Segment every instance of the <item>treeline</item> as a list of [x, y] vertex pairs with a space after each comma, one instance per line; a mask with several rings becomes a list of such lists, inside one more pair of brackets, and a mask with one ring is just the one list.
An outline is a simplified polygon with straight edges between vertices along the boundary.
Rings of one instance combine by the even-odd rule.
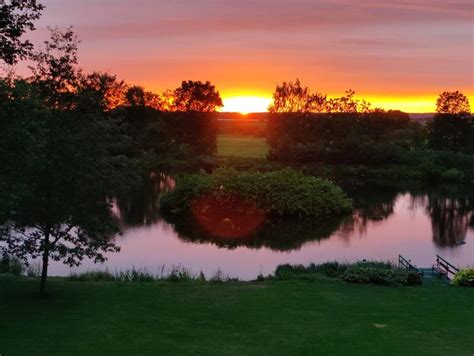
[[334, 164], [355, 164], [374, 165], [406, 163], [413, 155], [409, 153], [421, 150], [447, 151], [468, 154], [474, 154], [474, 121], [471, 116], [452, 114], [437, 114], [430, 125], [421, 125], [410, 120], [409, 115], [398, 111], [368, 113], [308, 114], [289, 113], [269, 116], [268, 131], [268, 142], [270, 146], [270, 158], [280, 161], [305, 163], [314, 162], [324, 162]]
[[[124, 107], [114, 110], [112, 114], [120, 119], [128, 139], [127, 143], [124, 147], [123, 153], [130, 157], [139, 157], [143, 155], [154, 155], [158, 162], [168, 161], [168, 165], [174, 161], [187, 161], [193, 158], [214, 155], [216, 151], [217, 133], [217, 117], [215, 113], [185, 112], [164, 112], [146, 106], [142, 107]], [[149, 169], [160, 169], [160, 163]]]
[[[294, 82], [284, 82], [276, 87], [273, 97], [274, 101], [270, 109], [273, 114], [269, 116], [268, 139], [270, 146], [270, 158], [283, 162], [306, 163], [319, 163], [365, 165], [371, 166], [378, 165], [402, 164], [415, 165], [425, 164], [439, 165], [439, 159], [434, 162], [432, 158], [440, 151], [448, 153], [437, 156], [460, 162], [459, 154], [474, 154], [474, 120], [470, 113], [470, 106], [468, 98], [458, 91], [441, 93], [436, 103], [436, 115], [428, 125], [421, 125], [411, 121], [408, 115], [399, 111], [386, 111], [378, 108], [372, 109], [371, 104], [363, 100], [355, 99], [355, 91], [349, 90], [344, 97], [331, 99], [306, 87], [298, 79]], [[447, 166], [453, 166], [452, 161]]]
[[416, 131], [408, 115], [400, 112], [390, 112], [388, 113], [354, 114], [301, 114], [289, 113], [271, 117], [268, 124], [268, 140], [270, 147], [270, 158], [281, 161], [289, 161], [302, 163], [317, 162], [323, 162], [337, 164], [368, 164], [397, 163], [398, 155], [394, 147], [405, 147], [409, 150], [416, 139]]

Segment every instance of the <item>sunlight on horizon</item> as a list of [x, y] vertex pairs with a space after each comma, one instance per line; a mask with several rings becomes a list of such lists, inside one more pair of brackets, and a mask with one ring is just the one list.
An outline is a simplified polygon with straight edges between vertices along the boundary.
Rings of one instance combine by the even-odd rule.
[[[365, 99], [372, 104], [372, 108], [378, 107], [387, 110], [399, 110], [408, 113], [435, 113], [437, 96], [403, 97], [374, 97], [368, 96]], [[233, 112], [240, 113], [244, 115], [251, 113], [255, 113], [268, 112], [268, 108], [273, 101], [272, 96], [256, 95], [241, 95], [239, 96], [231, 96], [223, 98], [223, 103], [224, 105], [220, 111], [223, 112]], [[471, 105], [472, 110], [474, 110], [474, 96], [468, 95]], [[358, 95], [356, 99], [364, 99], [363, 95]], [[338, 96], [331, 96], [328, 98], [336, 97]]]
[[236, 112], [246, 115], [244, 114], [263, 112], [267, 112], [269, 107], [273, 100], [271, 97], [253, 96], [235, 96], [233, 97], [223, 98], [223, 103], [224, 105], [221, 111], [224, 112]]

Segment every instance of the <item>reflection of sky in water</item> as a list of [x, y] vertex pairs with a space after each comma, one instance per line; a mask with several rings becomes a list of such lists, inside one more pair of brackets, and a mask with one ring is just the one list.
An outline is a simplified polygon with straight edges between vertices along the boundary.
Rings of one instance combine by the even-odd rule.
[[[103, 269], [107, 268], [112, 271], [134, 267], [140, 268], [145, 267], [151, 272], [159, 273], [163, 265], [169, 267], [180, 264], [197, 273], [202, 270], [207, 276], [212, 275], [220, 268], [227, 274], [244, 279], [254, 278], [260, 273], [268, 274], [273, 272], [276, 266], [283, 263], [317, 263], [334, 260], [343, 261], [354, 261], [360, 259], [396, 260], [400, 253], [420, 267], [430, 267], [434, 262], [437, 254], [460, 266], [474, 265], [474, 229], [468, 227], [472, 212], [456, 217], [457, 208], [453, 210], [445, 201], [439, 202], [425, 198], [413, 199], [411, 195], [405, 194], [397, 197], [392, 204], [382, 204], [372, 207], [369, 214], [377, 220], [367, 219], [367, 211], [356, 213], [352, 219], [347, 220], [328, 237], [316, 233], [319, 240], [306, 238], [295, 247], [281, 250], [273, 248], [265, 243], [256, 245], [265, 247], [253, 248], [242, 246], [235, 246], [231, 249], [225, 247], [221, 244], [200, 239], [194, 241], [188, 237], [179, 237], [174, 226], [159, 219], [150, 225], [128, 227], [117, 240], [122, 249], [120, 253], [111, 255], [105, 265], [95, 265], [87, 260], [79, 270]], [[53, 262], [50, 269], [52, 275], [66, 275], [70, 273], [69, 267]], [[440, 224], [443, 230], [456, 236], [447, 237], [451, 245], [434, 241], [433, 234], [439, 236]], [[437, 216], [437, 223], [433, 224], [434, 219], [430, 218], [427, 207]], [[464, 245], [454, 245], [451, 240], [462, 241], [465, 235]], [[292, 231], [291, 225], [285, 232]], [[192, 228], [186, 234], [193, 234]]]

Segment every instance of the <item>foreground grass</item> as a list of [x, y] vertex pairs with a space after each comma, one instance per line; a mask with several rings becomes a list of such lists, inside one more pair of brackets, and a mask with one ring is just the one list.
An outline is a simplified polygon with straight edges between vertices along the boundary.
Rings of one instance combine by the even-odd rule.
[[52, 280], [49, 286], [51, 295], [47, 300], [36, 299], [33, 294], [39, 284], [33, 280], [0, 279], [0, 352], [1, 356], [18, 355], [79, 355], [132, 354], [279, 355], [301, 354], [382, 355], [472, 355], [474, 351], [474, 318], [470, 317], [474, 306], [474, 290], [435, 283], [419, 287], [399, 288], [353, 285], [333, 280], [273, 282], [240, 284], [178, 283], [93, 283]]
[[246, 136], [219, 135], [217, 141], [217, 152], [218, 156], [229, 156], [251, 158], [265, 158], [268, 152], [268, 147], [265, 138], [248, 136]]

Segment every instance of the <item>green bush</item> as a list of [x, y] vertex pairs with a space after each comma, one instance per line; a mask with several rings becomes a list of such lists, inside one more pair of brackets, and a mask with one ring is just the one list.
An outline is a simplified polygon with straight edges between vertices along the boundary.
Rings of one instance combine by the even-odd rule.
[[255, 203], [261, 209], [270, 214], [277, 215], [310, 216], [320, 216], [339, 215], [352, 211], [352, 202], [338, 186], [324, 179], [305, 175], [301, 172], [290, 169], [264, 173], [250, 171], [246, 172], [239, 172], [233, 169], [225, 168], [219, 168], [211, 175], [201, 174], [187, 176], [179, 180], [176, 189], [162, 197], [161, 206], [164, 212], [181, 213], [188, 211], [191, 207], [193, 200], [205, 194], [211, 194], [217, 199], [226, 198], [230, 195], [236, 196]]
[[353, 266], [344, 273], [342, 277], [344, 281], [352, 283], [365, 284], [394, 285], [417, 285], [422, 284], [422, 277], [415, 272], [400, 268], [388, 268], [384, 267], [380, 268], [363, 266]]
[[474, 268], [468, 268], [470, 269], [465, 269], [461, 270], [457, 273], [456, 274], [453, 280], [453, 284], [460, 286], [470, 287], [474, 287]]
[[351, 264], [334, 262], [323, 263], [319, 265], [311, 264], [307, 266], [286, 264], [278, 266], [275, 271], [275, 278], [280, 280], [303, 279], [314, 279], [319, 275], [334, 278], [340, 278], [349, 283], [366, 284], [393, 285], [418, 285], [422, 284], [422, 279], [420, 275], [415, 272], [399, 268], [389, 262], [369, 261], [363, 261]]
[[346, 271], [349, 266], [348, 264], [336, 262], [328, 262], [321, 264], [317, 265], [313, 263], [307, 266], [301, 265], [294, 265], [286, 264], [277, 266], [275, 273], [275, 278], [285, 280], [292, 279], [299, 276], [320, 274], [332, 278], [339, 278]]
[[188, 211], [191, 207], [192, 201], [197, 197], [216, 188], [217, 184], [211, 175], [198, 174], [192, 174], [178, 180], [178, 186], [171, 192], [164, 194], [160, 201], [161, 211], [168, 212], [176, 214], [180, 214]]

